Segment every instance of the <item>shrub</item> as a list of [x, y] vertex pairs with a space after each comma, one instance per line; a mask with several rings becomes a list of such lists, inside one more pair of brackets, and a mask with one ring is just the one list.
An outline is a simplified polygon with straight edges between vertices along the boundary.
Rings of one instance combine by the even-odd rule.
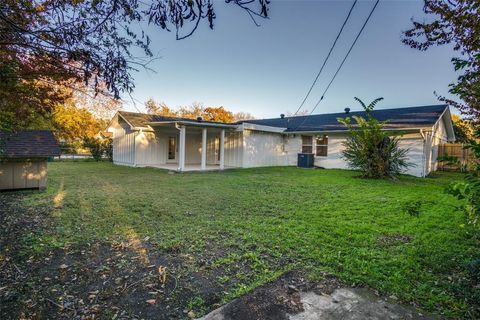
[[[472, 140], [466, 147], [472, 151], [474, 159], [473, 164], [462, 182], [455, 183], [448, 188], [448, 192], [458, 198], [466, 201], [466, 203], [463, 207], [463, 211], [465, 212], [467, 218], [467, 222], [475, 227], [480, 229], [480, 143]], [[477, 132], [477, 137], [480, 137], [480, 132]]]
[[84, 141], [84, 145], [90, 152], [92, 156], [96, 161], [100, 161], [102, 159], [104, 152], [103, 144], [101, 140], [94, 138], [86, 138]]
[[110, 161], [112, 162], [113, 160], [113, 140], [110, 138], [103, 140], [103, 146], [106, 158]]
[[356, 124], [352, 124], [350, 117], [336, 119], [348, 129], [349, 134], [343, 144], [345, 148], [342, 152], [343, 157], [351, 168], [360, 170], [364, 178], [394, 178], [398, 175], [405, 169], [413, 165], [407, 161], [407, 155], [408, 149], [403, 149], [399, 148], [399, 136], [390, 137], [384, 129], [386, 122], [381, 122], [374, 118], [372, 112], [376, 104], [384, 98], [380, 98], [376, 99], [367, 106], [359, 99], [354, 97], [363, 107], [367, 117], [353, 116]]
[[108, 139], [102, 140], [94, 138], [86, 138], [84, 141], [84, 145], [90, 152], [92, 156], [96, 161], [100, 161], [104, 157], [111, 161], [113, 160], [113, 154], [112, 139]]
[[423, 203], [419, 200], [415, 200], [413, 201], [409, 201], [404, 203], [402, 207], [403, 212], [404, 212], [410, 215], [410, 216], [419, 217], [420, 213], [420, 210]]

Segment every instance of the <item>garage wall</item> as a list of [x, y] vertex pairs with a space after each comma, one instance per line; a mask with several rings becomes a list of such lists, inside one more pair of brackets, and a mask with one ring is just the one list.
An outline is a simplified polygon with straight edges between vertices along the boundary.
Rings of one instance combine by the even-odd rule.
[[118, 117], [118, 121], [115, 121], [113, 125], [110, 129], [113, 133], [113, 162], [116, 164], [130, 165], [134, 165], [135, 157], [135, 131], [131, 130], [130, 127], [122, 118]]
[[448, 135], [445, 122], [445, 118], [443, 116], [433, 127], [431, 132], [425, 132], [425, 174], [427, 175], [431, 172], [437, 170], [437, 166], [438, 150], [440, 144], [448, 142]]
[[38, 160], [28, 160], [6, 161], [0, 162], [0, 190], [33, 188], [38, 188], [42, 189], [47, 187], [47, 163], [46, 159], [40, 159]]

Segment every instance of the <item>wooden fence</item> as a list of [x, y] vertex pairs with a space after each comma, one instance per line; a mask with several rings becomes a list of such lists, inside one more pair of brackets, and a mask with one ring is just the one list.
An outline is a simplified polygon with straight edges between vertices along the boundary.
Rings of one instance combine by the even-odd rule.
[[448, 143], [444, 144], [440, 144], [438, 150], [437, 166], [437, 170], [444, 171], [463, 171], [466, 169], [473, 158], [473, 156], [470, 150], [464, 148], [464, 144], [454, 143]]

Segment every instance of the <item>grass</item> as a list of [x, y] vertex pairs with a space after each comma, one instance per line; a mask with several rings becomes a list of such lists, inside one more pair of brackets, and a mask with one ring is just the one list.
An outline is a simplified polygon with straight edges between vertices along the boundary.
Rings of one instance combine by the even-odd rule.
[[[236, 286], [224, 295], [224, 302], [277, 277], [287, 270], [298, 269], [306, 270], [311, 278], [319, 278], [324, 271], [330, 272], [352, 285], [365, 285], [406, 302], [413, 302], [428, 311], [436, 311], [448, 316], [466, 316], [472, 308], [459, 292], [466, 264], [478, 257], [479, 240], [469, 230], [460, 227], [464, 222], [464, 216], [457, 208], [459, 201], [443, 192], [447, 184], [462, 177], [455, 174], [442, 174], [432, 178], [423, 179], [406, 176], [397, 181], [377, 181], [356, 178], [357, 173], [343, 170], [305, 170], [288, 167], [230, 170], [222, 172], [171, 174], [161, 170], [115, 166], [109, 163], [69, 162], [49, 163], [49, 187], [45, 193], [28, 192], [22, 201], [27, 206], [53, 202], [56, 208], [53, 214], [54, 228], [29, 238], [30, 249], [37, 252], [44, 248], [86, 244], [95, 241], [115, 241], [132, 238], [143, 239], [147, 237], [161, 250], [174, 250], [212, 258], [211, 267], [224, 267], [225, 273], [218, 276], [219, 284], [235, 280]], [[239, 263], [248, 266], [249, 274], [231, 272], [232, 266]], [[379, 241], [390, 237], [395, 240], [385, 242]], [[192, 304], [202, 304], [197, 298]], [[406, 241], [395, 241], [398, 236]]]

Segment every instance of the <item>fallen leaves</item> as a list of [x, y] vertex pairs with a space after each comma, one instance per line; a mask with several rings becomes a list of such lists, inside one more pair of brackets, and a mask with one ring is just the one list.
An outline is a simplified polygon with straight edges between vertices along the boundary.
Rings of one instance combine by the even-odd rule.
[[163, 266], [159, 266], [158, 269], [159, 276], [159, 280], [163, 287], [165, 285], [167, 277], [167, 268]]

